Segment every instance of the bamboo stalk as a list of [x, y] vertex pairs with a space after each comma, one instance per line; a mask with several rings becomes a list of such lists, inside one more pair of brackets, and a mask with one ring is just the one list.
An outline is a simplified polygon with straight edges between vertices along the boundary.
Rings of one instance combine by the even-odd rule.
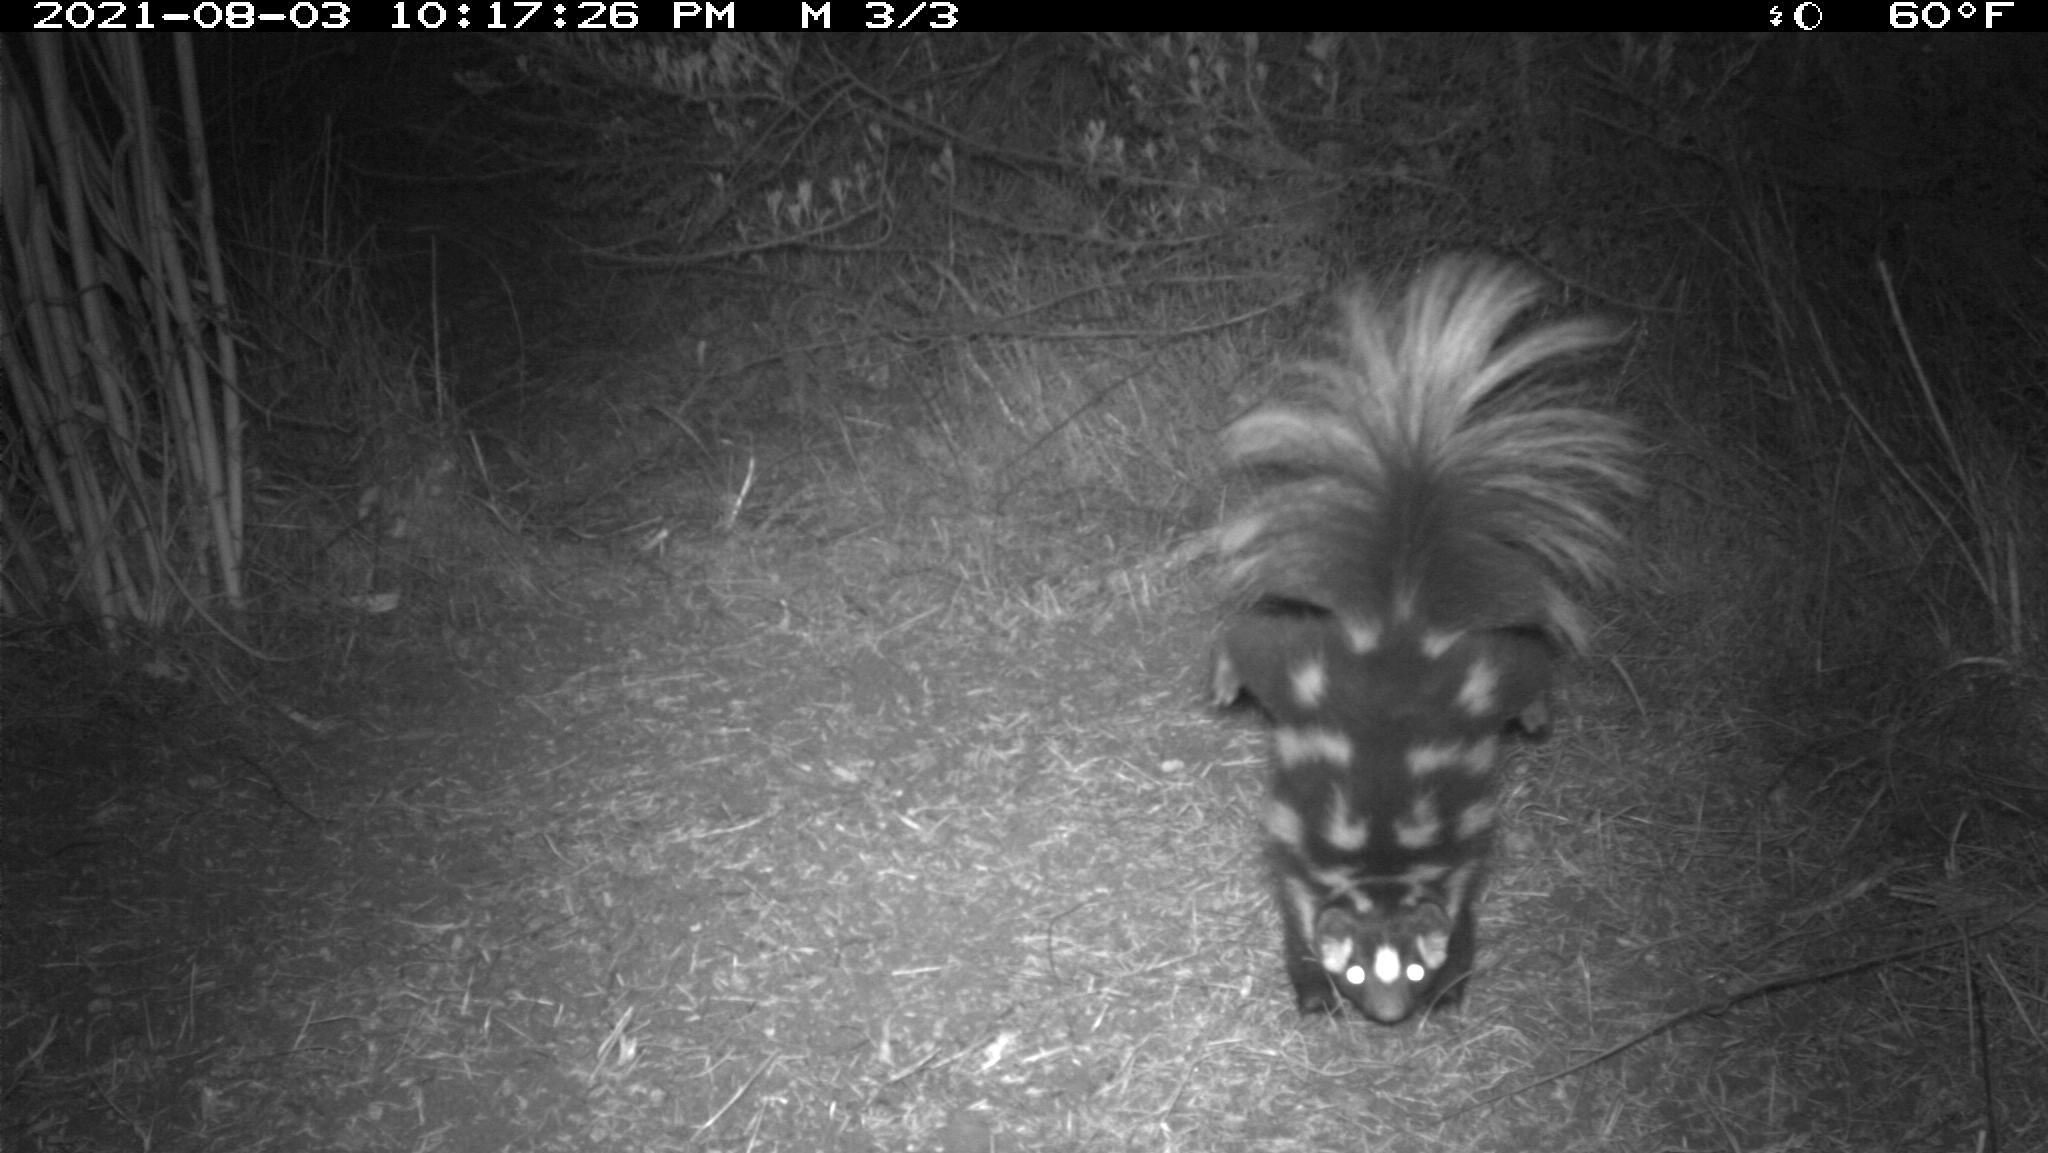
[[[225, 485], [220, 544], [224, 590], [230, 605], [239, 611], [245, 603], [242, 575], [244, 546], [243, 429], [236, 343], [225, 325], [214, 324], [215, 363], [220, 379], [222, 401], [220, 415], [225, 455], [223, 461]], [[190, 33], [180, 30], [174, 37], [181, 107], [185, 128], [200, 253], [204, 260], [212, 315], [223, 319], [233, 312], [215, 224], [213, 186]]]
[[[40, 107], [31, 107], [10, 61], [0, 59], [0, 190], [6, 212], [4, 252], [20, 295], [0, 297], [0, 368], [5, 368], [28, 475], [65, 545], [70, 576], [62, 579], [30, 580], [7, 592], [47, 588], [50, 599], [76, 599], [94, 616], [108, 645], [118, 645], [124, 620], [155, 627], [172, 621], [181, 602], [211, 622], [204, 602], [218, 598], [237, 610], [245, 604], [241, 421], [223, 263], [211, 218], [195, 222], [172, 201], [139, 41], [132, 33], [85, 39], [36, 34], [29, 39]], [[179, 90], [199, 203], [209, 216], [212, 204], [190, 43], [178, 33]], [[8, 508], [8, 548], [16, 555], [32, 546], [34, 519]], [[196, 297], [187, 265], [195, 259], [204, 266], [207, 297]], [[110, 111], [117, 119], [103, 129], [80, 113], [82, 105]], [[120, 133], [122, 147], [110, 150], [95, 132]], [[74, 85], [97, 85], [89, 97]]]

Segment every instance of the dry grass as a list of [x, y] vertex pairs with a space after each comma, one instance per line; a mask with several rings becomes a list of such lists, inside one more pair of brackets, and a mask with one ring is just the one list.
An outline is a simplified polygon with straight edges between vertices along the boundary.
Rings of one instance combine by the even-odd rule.
[[[11, 631], [0, 654], [0, 1148], [7, 1150], [739, 1150], [1021, 1153], [1026, 1150], [1891, 1151], [2048, 1148], [2048, 910], [2043, 904], [2038, 681], [2023, 667], [1917, 665], [1930, 632], [1982, 638], [1974, 611], [2031, 569], [1932, 494], [1981, 495], [1966, 445], [1859, 506], [1819, 499], [1777, 444], [1837, 443], [1826, 405], [1784, 403], [1785, 382], [1841, 380], [1800, 361], [1806, 303], [1792, 232], [1683, 247], [1656, 224], [1723, 190], [1697, 151], [1743, 126], [1717, 105], [1758, 49], [1623, 38], [1601, 92], [1564, 83], [1570, 42], [1360, 38], [1331, 61], [1291, 52], [1276, 99], [1331, 103], [1290, 159], [1246, 82], [1180, 102], [1188, 40], [1101, 39], [1117, 80], [1157, 84], [1101, 156], [1066, 152], [1097, 112], [1079, 52], [980, 41], [964, 59], [1044, 64], [1040, 71], [947, 73], [976, 113], [939, 121], [924, 63], [878, 42], [801, 62], [868, 83], [798, 86], [832, 105], [776, 121], [777, 147], [735, 130], [744, 211], [649, 160], [738, 124], [747, 90], [642, 102], [626, 136], [562, 128], [630, 168], [580, 167], [616, 228], [682, 246], [756, 238], [766, 261], [679, 283], [640, 279], [559, 322], [593, 351], [570, 357], [480, 323], [469, 337], [519, 361], [495, 419], [386, 404], [443, 384], [378, 337], [355, 275], [310, 280], [329, 368], [299, 375], [307, 405], [353, 381], [367, 457], [359, 466], [272, 439], [256, 559], [266, 650], [319, 656], [260, 667], [177, 646], [112, 667], [61, 635]], [[1635, 531], [1646, 555], [1561, 708], [1559, 732], [1512, 763], [1472, 989], [1460, 1013], [1396, 1029], [1294, 1016], [1256, 863], [1263, 736], [1199, 705], [1213, 596], [1192, 531], [1212, 523], [1211, 436], [1292, 336], [1302, 291], [1367, 251], [1394, 265], [1475, 235], [1626, 285], [1631, 251], [1672, 284], [1645, 297], [1676, 441]], [[884, 124], [893, 200], [765, 233], [763, 192], [865, 169], [870, 123]], [[1978, 570], [1962, 608], [1888, 557], [1943, 539]], [[1699, 312], [1768, 341], [1761, 352], [1670, 326]], [[1874, 407], [1859, 476], [1882, 481], [1893, 429]], [[1844, 637], [1897, 658], [1882, 669], [1809, 658]], [[1826, 572], [1812, 561], [1816, 524], [1867, 550]], [[1214, 41], [1211, 67], [1258, 63], [1247, 40]], [[1606, 116], [1624, 143], [1601, 158], [1579, 134]], [[1904, 528], [1844, 512], [1889, 506], [1932, 514]], [[1829, 329], [1882, 358], [1891, 327]], [[611, 122], [625, 105], [595, 86], [580, 105]], [[449, 364], [473, 372], [502, 363], [450, 345]], [[1032, 180], [1010, 175], [1023, 147], [1047, 158]], [[389, 613], [344, 607], [399, 590]], [[1612, 201], [1604, 221], [1560, 211]]]
[[[2042, 1016], [2044, 913], [2017, 885], [2040, 840], [1946, 862], [1909, 852], [1805, 802], [1833, 780], [1775, 779], [1741, 722], [1639, 713], [1620, 678], [1587, 666], [1566, 728], [1512, 771], [1507, 842], [1482, 920], [1481, 967], [1463, 1013], [1403, 1029], [1295, 1018], [1280, 974], [1254, 853], [1261, 736], [1196, 707], [1205, 618], [1189, 571], [1104, 557], [1091, 571], [994, 596], [971, 581], [903, 578], [947, 567], [939, 538], [844, 536], [824, 548], [781, 534], [695, 540], [667, 563], [697, 577], [692, 599], [594, 569], [565, 613], [498, 623], [472, 691], [427, 667], [346, 702], [345, 735], [317, 740], [257, 717], [193, 726], [174, 703], [130, 736], [109, 737], [106, 696], [69, 712], [25, 695], [9, 726], [11, 811], [53, 819], [10, 823], [7, 1045], [10, 1146], [196, 1149], [1408, 1149], [1955, 1148], [1993, 1111], [2010, 1149], [2048, 1132]], [[1575, 1062], [1765, 981], [1785, 987], [1673, 1025], [1598, 1063], [1516, 1093]], [[53, 791], [79, 805], [83, 841], [56, 833]], [[1825, 981], [1800, 978], [1919, 946], [1923, 951]], [[82, 777], [48, 777], [57, 748]]]

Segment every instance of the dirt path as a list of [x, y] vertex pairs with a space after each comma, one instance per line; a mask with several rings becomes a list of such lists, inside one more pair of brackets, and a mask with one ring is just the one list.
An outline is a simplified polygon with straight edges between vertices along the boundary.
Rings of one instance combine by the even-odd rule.
[[[1243, 983], [1234, 960], [1138, 939], [1130, 913], [1187, 884], [1185, 846], [1119, 830], [1134, 780], [1153, 804], [1239, 809], [1257, 774], [1201, 762], [1206, 734], [1183, 663], [1200, 624], [1186, 617], [1140, 634], [1121, 612], [1050, 622], [941, 610], [893, 634], [848, 607], [836, 622], [792, 618], [833, 599], [793, 588], [788, 599], [742, 593], [710, 624], [642, 602], [591, 616], [500, 623], [463, 664], [390, 663], [374, 685], [289, 706], [335, 731], [323, 736], [258, 704], [240, 718], [190, 712], [199, 693], [127, 682], [20, 729], [12, 751], [31, 786], [9, 822], [11, 956], [44, 958], [30, 977], [54, 1037], [36, 1064], [72, 1070], [70, 1079], [16, 1085], [31, 1132], [161, 1148], [635, 1148], [739, 1138], [781, 1148], [905, 1148], [971, 1077], [1037, 1130], [1071, 1124], [1080, 1100], [1144, 1071], [1088, 1051], [1087, 1037], [1135, 1009], [1130, 982], [1176, 982], [1201, 969], [1226, 987]], [[1235, 863], [1243, 828], [1227, 818], [1198, 834]], [[144, 688], [160, 712], [116, 718]], [[1180, 733], [1182, 757], [1162, 759], [1161, 730]]]

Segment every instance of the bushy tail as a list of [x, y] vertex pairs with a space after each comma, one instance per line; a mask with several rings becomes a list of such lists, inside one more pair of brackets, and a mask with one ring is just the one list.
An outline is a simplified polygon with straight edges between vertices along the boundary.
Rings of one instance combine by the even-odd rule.
[[1225, 524], [1220, 537], [1224, 581], [1237, 607], [1328, 613], [1357, 628], [1490, 629], [1539, 630], [1564, 647], [1582, 648], [1587, 630], [1566, 586], [1603, 580], [1611, 566], [1618, 531], [1608, 512], [1617, 497], [1638, 488], [1633, 439], [1623, 421], [1579, 406], [1572, 390], [1554, 381], [1556, 362], [1612, 341], [1614, 329], [1584, 317], [1509, 332], [1543, 295], [1543, 284], [1520, 269], [1484, 259], [1451, 257], [1423, 271], [1398, 301], [1360, 290], [1344, 299], [1339, 358], [1304, 366], [1310, 387], [1300, 403], [1257, 409], [1228, 427], [1222, 443], [1229, 462], [1264, 484]]

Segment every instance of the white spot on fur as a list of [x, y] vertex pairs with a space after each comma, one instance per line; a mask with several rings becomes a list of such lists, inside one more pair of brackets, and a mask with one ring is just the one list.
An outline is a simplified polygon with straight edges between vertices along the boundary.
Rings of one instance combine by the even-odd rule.
[[1396, 840], [1402, 847], [1412, 850], [1419, 850], [1435, 846], [1440, 836], [1442, 824], [1432, 795], [1425, 794], [1417, 798], [1410, 810], [1395, 825]]
[[1405, 757], [1411, 773], [1419, 777], [1427, 776], [1451, 767], [1464, 765], [1469, 746], [1460, 742], [1422, 742], [1410, 747]]
[[1353, 748], [1349, 737], [1340, 731], [1326, 728], [1283, 727], [1275, 730], [1276, 753], [1283, 767], [1292, 768], [1315, 761], [1339, 768], [1348, 767], [1352, 762]]
[[1402, 973], [1401, 959], [1397, 951], [1390, 946], [1382, 945], [1375, 950], [1373, 958], [1373, 976], [1381, 983], [1390, 985], [1401, 979]]
[[1439, 659], [1462, 639], [1463, 633], [1456, 631], [1443, 631], [1431, 630], [1424, 633], [1420, 641], [1420, 647], [1425, 656], [1432, 660]]
[[1342, 783], [1333, 786], [1331, 805], [1325, 815], [1323, 837], [1332, 848], [1344, 852], [1356, 853], [1364, 848], [1368, 840], [1369, 830], [1367, 823], [1351, 809]]
[[1352, 968], [1352, 942], [1349, 936], [1326, 936], [1318, 939], [1318, 952], [1321, 963], [1328, 973], [1345, 973], [1347, 969]]
[[1265, 517], [1257, 515], [1244, 515], [1236, 518], [1224, 527], [1218, 539], [1218, 547], [1221, 554], [1228, 556], [1244, 551], [1265, 528]]
[[1476, 774], [1483, 774], [1492, 768], [1497, 755], [1498, 739], [1489, 735], [1471, 742], [1441, 741], [1419, 743], [1410, 747], [1406, 756], [1408, 767], [1415, 776], [1422, 777], [1449, 769], [1457, 769]]
[[1297, 877], [1287, 876], [1283, 884], [1297, 928], [1305, 938], [1314, 934], [1317, 905], [1316, 896], [1305, 881]]
[[1379, 647], [1382, 636], [1382, 626], [1375, 620], [1368, 618], [1355, 618], [1347, 617], [1342, 621], [1346, 640], [1352, 652], [1359, 655], [1369, 654]]
[[1494, 825], [1497, 811], [1495, 803], [1490, 800], [1480, 800], [1466, 807], [1459, 815], [1456, 828], [1457, 837], [1461, 841], [1469, 840], [1490, 830]]
[[[1434, 970], [1442, 966], [1448, 955], [1449, 936], [1445, 933], [1426, 933], [1417, 938], [1417, 951], [1428, 970]], [[1410, 979], [1419, 981], [1424, 974], [1418, 974]]]
[[1349, 869], [1341, 867], [1317, 867], [1310, 870], [1311, 878], [1331, 894], [1345, 894], [1350, 890], [1354, 882], [1354, 877]]
[[1415, 865], [1400, 876], [1399, 880], [1413, 888], [1417, 888], [1434, 883], [1448, 875], [1452, 871], [1449, 866], [1438, 863]]
[[1290, 681], [1297, 705], [1307, 709], [1315, 709], [1322, 703], [1328, 687], [1327, 671], [1324, 662], [1319, 656], [1292, 667], [1290, 674]]
[[1265, 819], [1266, 830], [1276, 841], [1298, 851], [1302, 847], [1304, 830], [1300, 815], [1289, 805], [1277, 799], [1268, 803]]
[[1469, 716], [1480, 717], [1490, 714], [1497, 706], [1500, 670], [1492, 660], [1480, 656], [1471, 663], [1457, 695], [1457, 703]]
[[1393, 600], [1393, 621], [1397, 626], [1409, 622], [1415, 616], [1416, 590], [1412, 585], [1405, 585], [1395, 592]]
[[1219, 647], [1216, 653], [1212, 675], [1212, 703], [1218, 707], [1228, 706], [1236, 701], [1243, 690], [1243, 683], [1227, 650]]

